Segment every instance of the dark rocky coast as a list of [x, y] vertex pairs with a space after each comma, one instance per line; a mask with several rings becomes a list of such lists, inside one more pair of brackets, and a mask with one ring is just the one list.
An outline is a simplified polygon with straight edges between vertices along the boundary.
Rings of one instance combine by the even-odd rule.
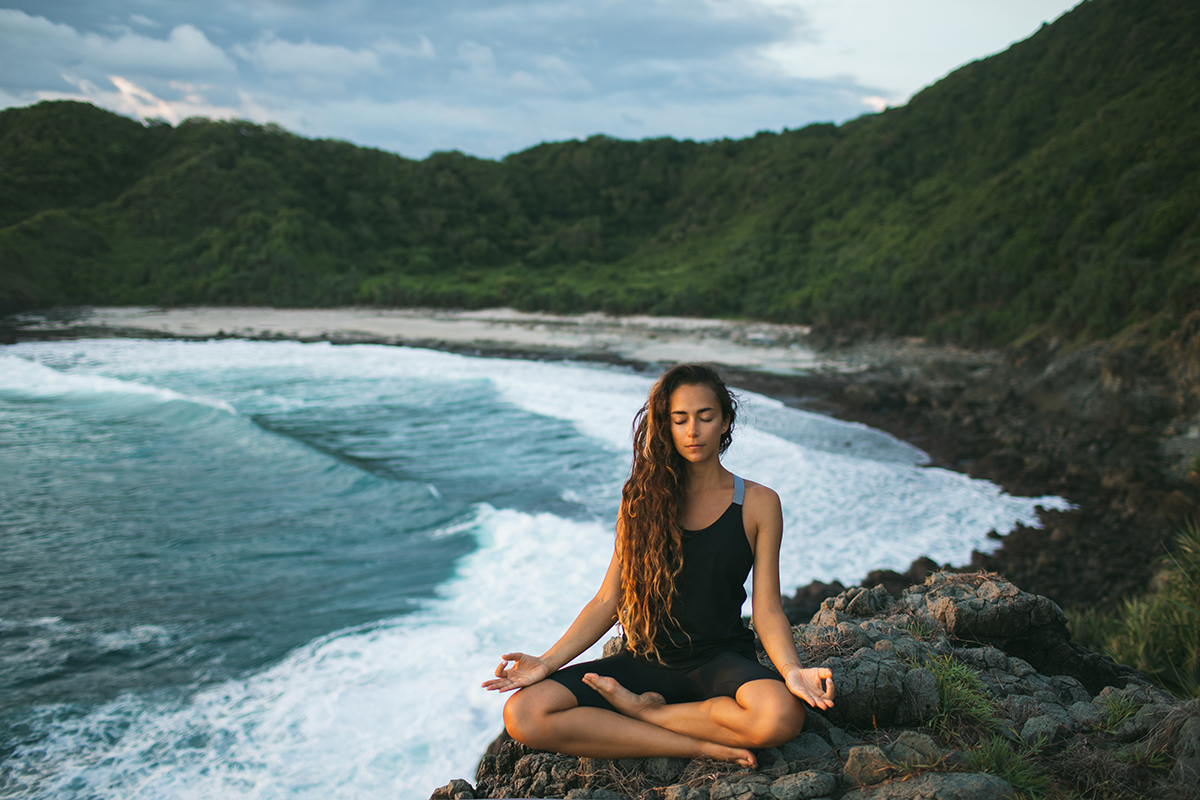
[[[970, 564], [945, 566], [996, 571], [1028, 591], [1047, 596], [1063, 606], [1111, 608], [1124, 597], [1153, 589], [1166, 541], [1197, 512], [1200, 495], [1200, 314], [1195, 312], [1168, 340], [1155, 342], [1138, 335], [1073, 349], [1053, 341], [983, 352], [897, 345], [849, 344], [816, 332], [809, 337], [827, 353], [863, 367], [857, 371], [821, 371], [794, 378], [738, 370], [731, 375], [736, 384], [789, 402], [883, 429], [926, 450], [936, 465], [994, 481], [1010, 493], [1031, 496], [1058, 494], [1073, 502], [1076, 510], [1041, 512], [1042, 528], [1021, 527], [1003, 537], [995, 553], [975, 554]], [[884, 585], [895, 594], [940, 566], [921, 558], [904, 574], [883, 570], [864, 577], [863, 586]], [[825, 596], [841, 590], [840, 584], [801, 587], [792, 600], [794, 621], [808, 617]]]
[[1200, 794], [1200, 700], [1178, 701], [1133, 670], [1071, 643], [1062, 609], [1048, 598], [1027, 593], [992, 573], [940, 573], [894, 597], [883, 588], [852, 588], [824, 601], [811, 620], [792, 629], [805, 665], [831, 668], [839, 699], [829, 712], [810, 711], [802, 734], [784, 745], [759, 752], [759, 768], [751, 771], [716, 762], [661, 758], [611, 760], [582, 758], [535, 751], [503, 736], [483, 757], [473, 778], [458, 778], [433, 792], [432, 799], [557, 797], [575, 800], [810, 800], [814, 798], [937, 798], [968, 800], [1025, 796], [1052, 796], [1197, 798]]

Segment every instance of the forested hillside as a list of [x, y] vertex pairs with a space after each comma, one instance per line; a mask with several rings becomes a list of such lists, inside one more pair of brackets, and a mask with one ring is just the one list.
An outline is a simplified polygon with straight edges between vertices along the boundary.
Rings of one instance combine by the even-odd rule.
[[68, 304], [512, 305], [520, 308], [740, 316], [846, 325], [976, 344], [1009, 342], [1033, 327], [1085, 338], [1111, 335], [1134, 323], [1165, 333], [1185, 311], [1200, 307], [1200, 5], [1192, 0], [1090, 0], [1002, 54], [964, 66], [899, 107], [848, 122], [715, 142], [591, 140], [540, 145], [497, 162], [441, 152], [419, 162], [337, 141], [302, 139], [273, 126], [199, 120], [148, 126], [80, 103], [57, 102], [0, 112], [0, 311]]

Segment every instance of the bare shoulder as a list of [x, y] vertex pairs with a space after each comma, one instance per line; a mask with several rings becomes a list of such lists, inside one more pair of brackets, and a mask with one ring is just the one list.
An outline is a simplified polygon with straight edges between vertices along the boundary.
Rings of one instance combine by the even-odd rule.
[[745, 484], [744, 507], [756, 516], [760, 514], [779, 514], [781, 510], [781, 504], [778, 494], [769, 487], [746, 479]]

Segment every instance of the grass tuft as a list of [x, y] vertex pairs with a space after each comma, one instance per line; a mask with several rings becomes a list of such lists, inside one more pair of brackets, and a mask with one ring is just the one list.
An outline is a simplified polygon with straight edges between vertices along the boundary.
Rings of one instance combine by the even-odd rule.
[[1033, 746], [1015, 745], [999, 734], [993, 734], [965, 753], [967, 767], [973, 771], [984, 772], [1006, 780], [1024, 797], [1036, 800], [1050, 796], [1052, 779], [1039, 762], [1038, 758], [1045, 744], [1040, 740]]
[[1101, 703], [1102, 713], [1104, 720], [1104, 728], [1110, 732], [1115, 732], [1121, 725], [1135, 716], [1139, 706], [1133, 698], [1123, 695], [1110, 695]]
[[1092, 746], [1089, 742], [1079, 740], [1071, 743], [1055, 761], [1053, 767], [1056, 776], [1079, 795], [1090, 800], [1127, 800], [1145, 797], [1152, 784], [1153, 776], [1145, 767], [1128, 759], [1123, 758], [1114, 751], [1103, 747]]
[[995, 729], [998, 724], [995, 703], [976, 670], [951, 656], [927, 657], [924, 665], [936, 678], [942, 707], [930, 723], [930, 727], [943, 736], [961, 739], [974, 739]]

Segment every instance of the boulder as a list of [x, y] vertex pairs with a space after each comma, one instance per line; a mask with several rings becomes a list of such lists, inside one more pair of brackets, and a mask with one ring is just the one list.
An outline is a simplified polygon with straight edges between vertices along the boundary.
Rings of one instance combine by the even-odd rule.
[[888, 760], [894, 764], [900, 765], [928, 767], [936, 764], [944, 757], [945, 753], [930, 736], [911, 731], [903, 731], [900, 735], [889, 747], [886, 752]]
[[1071, 733], [1068, 728], [1055, 718], [1047, 715], [1041, 715], [1029, 719], [1022, 728], [1020, 735], [1023, 742], [1028, 745], [1033, 746], [1040, 742], [1050, 744], [1056, 743]]
[[863, 745], [850, 748], [845, 766], [845, 777], [848, 785], [868, 786], [880, 783], [894, 775], [896, 771], [894, 767], [880, 748], [874, 745]]
[[1017, 796], [1012, 785], [1000, 778], [983, 773], [949, 773], [943, 774], [929, 773], [910, 780], [892, 782], [848, 792], [842, 796], [843, 800], [1009, 800]]
[[827, 772], [811, 771], [805, 771], [788, 775], [780, 778], [770, 785], [770, 791], [774, 800], [810, 800], [832, 795], [837, 788], [837, 780], [835, 775]]
[[814, 733], [801, 733], [797, 738], [779, 747], [783, 759], [789, 764], [801, 769], [812, 767], [818, 768], [833, 763], [840, 769], [840, 764], [832, 747], [825, 739]]

